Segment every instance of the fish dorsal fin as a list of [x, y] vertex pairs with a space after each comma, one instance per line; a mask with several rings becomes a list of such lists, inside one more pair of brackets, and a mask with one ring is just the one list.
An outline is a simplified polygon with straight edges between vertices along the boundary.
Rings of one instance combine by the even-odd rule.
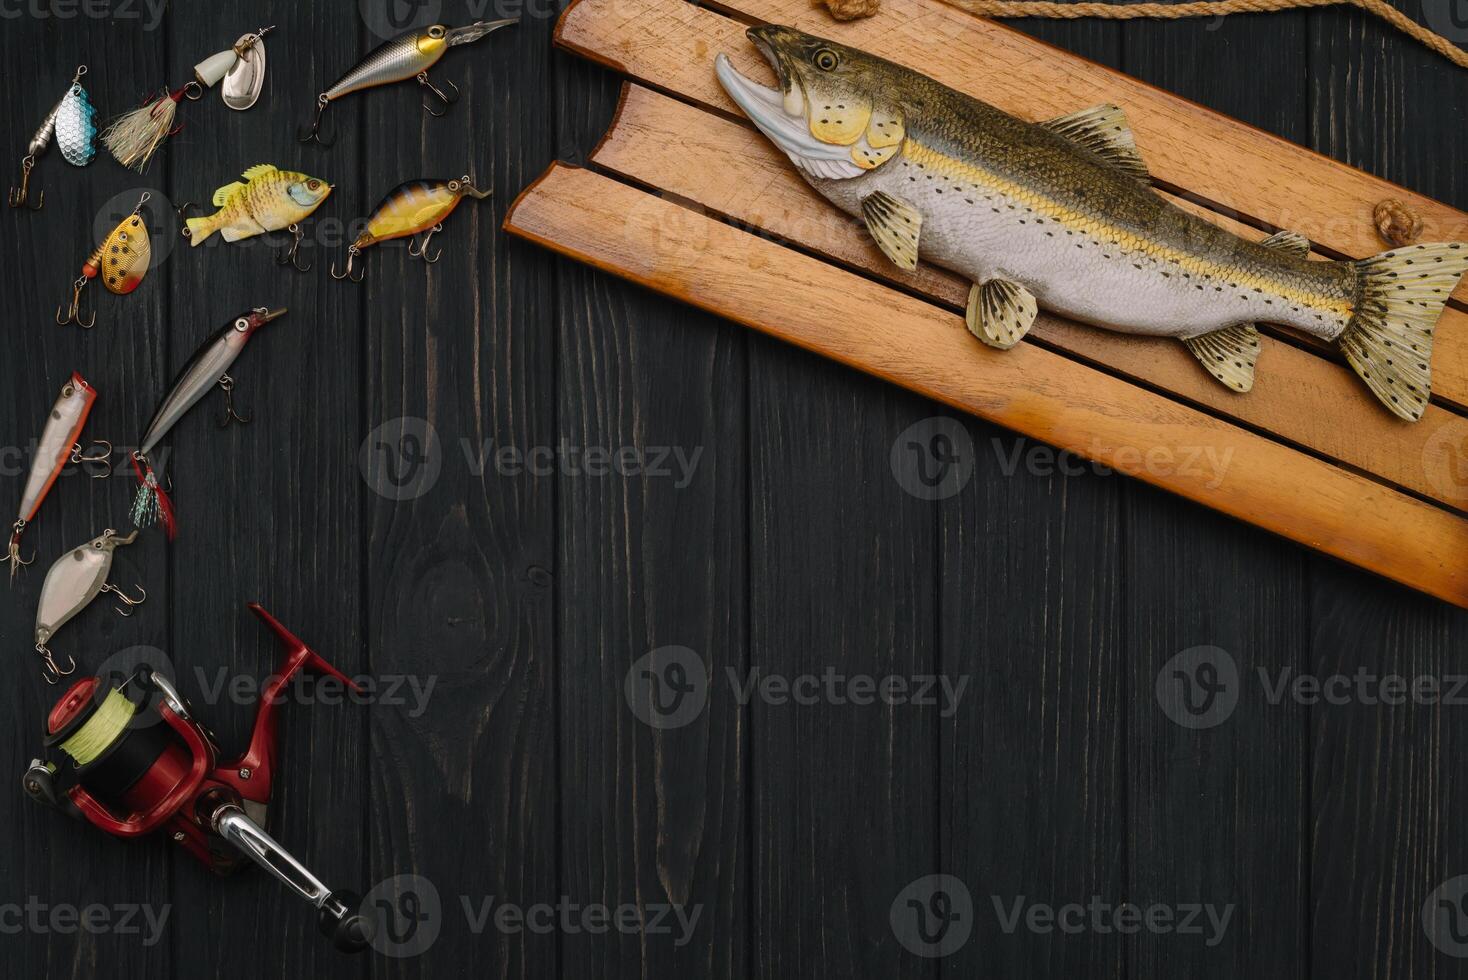
[[245, 180], [252, 180], [270, 174], [277, 172], [278, 168], [270, 164], [259, 164], [251, 167], [244, 171], [242, 175]]
[[1103, 104], [1040, 123], [1039, 125], [1090, 150], [1118, 169], [1140, 180], [1147, 181], [1150, 176], [1135, 143], [1135, 139], [1122, 109], [1113, 104]]
[[1184, 343], [1205, 369], [1224, 385], [1238, 392], [1247, 392], [1253, 387], [1255, 366], [1260, 350], [1259, 332], [1253, 323], [1243, 323], [1185, 339]]
[[213, 206], [218, 207], [222, 207], [228, 202], [231, 197], [245, 186], [243, 182], [234, 182], [223, 186], [215, 191], [212, 200]]
[[1262, 246], [1280, 251], [1288, 254], [1302, 257], [1308, 255], [1310, 248], [1310, 243], [1308, 239], [1299, 233], [1287, 230], [1282, 230], [1258, 242]]
[[1038, 308], [1035, 296], [1022, 285], [1008, 280], [995, 278], [982, 284], [974, 283], [971, 288], [966, 310], [965, 321], [970, 331], [987, 345], [1004, 350], [1011, 348], [1027, 334], [1036, 319]]
[[921, 213], [908, 202], [882, 191], [877, 191], [862, 199], [861, 206], [867, 228], [884, 254], [903, 270], [912, 271], [917, 267], [918, 247], [922, 221]]

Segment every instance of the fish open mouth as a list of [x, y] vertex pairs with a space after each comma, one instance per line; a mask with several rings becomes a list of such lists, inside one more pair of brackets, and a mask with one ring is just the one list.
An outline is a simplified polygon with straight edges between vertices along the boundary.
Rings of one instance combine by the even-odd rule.
[[748, 36], [775, 71], [781, 87], [775, 88], [760, 84], [740, 74], [726, 54], [718, 53], [715, 63], [716, 77], [729, 96], [761, 131], [800, 168], [813, 176], [834, 179], [850, 178], [863, 172], [850, 161], [850, 147], [826, 143], [815, 138], [806, 117], [807, 99], [800, 82], [785, 66], [778, 50], [761, 37], [758, 28], [749, 30]]

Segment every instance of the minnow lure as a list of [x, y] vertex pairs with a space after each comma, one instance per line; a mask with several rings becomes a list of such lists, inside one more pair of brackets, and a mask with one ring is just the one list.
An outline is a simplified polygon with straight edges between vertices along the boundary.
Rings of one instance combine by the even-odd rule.
[[1039, 305], [1084, 322], [1127, 333], [1179, 338], [1215, 379], [1237, 392], [1250, 391], [1260, 345], [1256, 321], [1280, 323], [1339, 344], [1348, 361], [1386, 408], [1409, 422], [1421, 418], [1429, 398], [1433, 326], [1468, 265], [1468, 244], [1416, 245], [1357, 261], [1311, 261], [1305, 237], [1284, 230], [1260, 242], [1247, 241], [1170, 204], [1155, 193], [1121, 109], [1104, 105], [1039, 124], [1027, 123], [911, 70], [860, 51], [774, 24], [750, 29], [746, 34], [776, 71], [778, 88], [766, 88], [738, 74], [725, 54], [716, 58], [716, 73], [724, 89], [815, 189], [842, 210], [861, 219], [884, 254], [903, 270], [915, 269], [919, 255], [971, 279], [966, 325], [985, 344], [1007, 350], [1030, 330]]
[[[315, 115], [310, 129], [297, 137], [302, 142], [314, 142], [329, 147], [335, 140], [323, 140], [320, 133], [323, 114], [330, 103], [346, 95], [366, 89], [414, 78], [438, 99], [445, 111], [458, 98], [459, 89], [450, 82], [455, 94], [451, 97], [430, 82], [427, 73], [451, 47], [473, 43], [499, 28], [519, 23], [517, 17], [492, 21], [481, 21], [459, 28], [436, 25], [406, 33], [373, 49], [318, 97]], [[425, 103], [423, 108], [436, 118], [444, 112], [436, 112]]]
[[[180, 130], [174, 124], [177, 107], [182, 100], [197, 101], [202, 98], [205, 91], [240, 68], [239, 83], [245, 94], [236, 94], [234, 105], [228, 93], [224, 100], [232, 108], [248, 108], [258, 95], [264, 72], [263, 37], [273, 28], [264, 28], [254, 34], [242, 36], [232, 48], [212, 56], [195, 67], [195, 77], [179, 88], [172, 90], [165, 88], [142, 106], [112, 121], [102, 135], [102, 141], [117, 161], [126, 167], [142, 173], [163, 142]], [[252, 57], [246, 65], [246, 53], [258, 48], [258, 60]]]
[[22, 180], [19, 187], [11, 189], [8, 200], [11, 208], [27, 207], [31, 210], [41, 210], [44, 205], [44, 189], [33, 207], [28, 205], [30, 176], [37, 160], [49, 147], [54, 136], [65, 162], [80, 167], [90, 164], [95, 156], [96, 112], [81, 81], [88, 71], [86, 64], [77, 68], [67, 92], [49, 112], [27, 146], [27, 154], [22, 161]]
[[138, 530], [122, 538], [110, 527], [96, 538], [65, 553], [50, 568], [43, 583], [37, 609], [34, 637], [35, 651], [42, 656], [42, 674], [47, 683], [55, 684], [61, 676], [73, 673], [77, 664], [69, 654], [70, 667], [64, 669], [60, 667], [48, 645], [54, 634], [102, 593], [114, 594], [121, 604], [117, 611], [123, 616], [131, 615], [131, 609], [146, 600], [146, 591], [138, 587], [139, 598], [128, 597], [118, 586], [107, 582], [116, 548], [131, 544], [138, 536]]
[[34, 559], [22, 559], [20, 555], [20, 540], [25, 530], [32, 521], [52, 486], [67, 463], [101, 463], [107, 466], [107, 472], [93, 475], [100, 478], [110, 474], [111, 445], [99, 439], [94, 445], [107, 447], [102, 455], [83, 453], [79, 439], [96, 398], [96, 392], [79, 373], [73, 372], [69, 381], [63, 386], [44, 427], [21, 498], [8, 549], [12, 582], [20, 566], [31, 564]]
[[73, 296], [64, 316], [59, 306], [54, 320], [60, 325], [72, 323], [89, 330], [95, 325], [96, 315], [94, 310], [90, 320], [83, 320], [80, 314], [81, 292], [89, 281], [100, 276], [108, 291], [117, 295], [125, 295], [135, 290], [141, 283], [148, 270], [151, 257], [151, 239], [146, 225], [139, 214], [152, 195], [145, 192], [132, 212], [122, 220], [91, 254], [83, 265], [78, 279], [72, 284]]
[[271, 310], [261, 307], [240, 316], [222, 328], [199, 348], [176, 377], [169, 391], [157, 408], [137, 449], [132, 454], [134, 469], [140, 484], [131, 509], [131, 518], [139, 529], [161, 522], [170, 540], [175, 535], [176, 527], [172, 504], [149, 462], [151, 452], [180, 419], [216, 384], [225, 392], [226, 412], [222, 426], [231, 422], [248, 423], [250, 419], [236, 414], [233, 404], [233, 379], [227, 372], [256, 330], [286, 313], [287, 309]]
[[[281, 264], [291, 263], [300, 271], [309, 271], [309, 266], [303, 267], [295, 262], [303, 233], [298, 224], [312, 214], [330, 194], [335, 185], [303, 173], [279, 170], [274, 165], [263, 164], [250, 167], [243, 175], [244, 180], [228, 184], [215, 191], [211, 203], [220, 210], [209, 216], [187, 218], [182, 233], [196, 247], [218, 230], [228, 243], [287, 228], [295, 238]], [[176, 209], [181, 218], [191, 205], [185, 204]]]
[[455, 209], [466, 195], [482, 201], [493, 193], [476, 189], [469, 174], [457, 179], [423, 179], [402, 183], [387, 195], [368, 218], [366, 228], [348, 248], [347, 269], [339, 275], [333, 265], [331, 275], [338, 280], [350, 278], [354, 282], [360, 282], [365, 276], [365, 268], [353, 277], [353, 264], [364, 249], [380, 242], [415, 235], [427, 229], [428, 233], [418, 245], [409, 244], [409, 254], [431, 264], [437, 262], [442, 250], [431, 258], [425, 253], [432, 236], [442, 230], [442, 223]]

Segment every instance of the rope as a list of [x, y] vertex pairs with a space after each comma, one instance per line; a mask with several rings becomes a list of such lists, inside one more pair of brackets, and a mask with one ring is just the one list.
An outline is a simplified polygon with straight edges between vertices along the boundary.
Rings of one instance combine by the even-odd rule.
[[1413, 20], [1383, 0], [1195, 0], [1178, 3], [1147, 2], [1131, 4], [1103, 2], [1053, 2], [1049, 0], [943, 0], [948, 4], [980, 16], [1001, 18], [1028, 17], [1055, 19], [1103, 18], [1108, 19], [1169, 19], [1221, 16], [1233, 13], [1260, 13], [1302, 8], [1315, 8], [1347, 4], [1379, 17], [1460, 67], [1468, 68], [1468, 52]]

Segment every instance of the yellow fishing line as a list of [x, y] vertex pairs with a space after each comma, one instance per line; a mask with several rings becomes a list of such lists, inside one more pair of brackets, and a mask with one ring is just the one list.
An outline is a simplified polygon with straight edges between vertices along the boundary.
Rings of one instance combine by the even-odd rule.
[[61, 744], [61, 748], [79, 766], [84, 766], [96, 760], [115, 740], [123, 732], [137, 710], [135, 705], [127, 699], [120, 689], [113, 689], [98, 709], [73, 736]]

